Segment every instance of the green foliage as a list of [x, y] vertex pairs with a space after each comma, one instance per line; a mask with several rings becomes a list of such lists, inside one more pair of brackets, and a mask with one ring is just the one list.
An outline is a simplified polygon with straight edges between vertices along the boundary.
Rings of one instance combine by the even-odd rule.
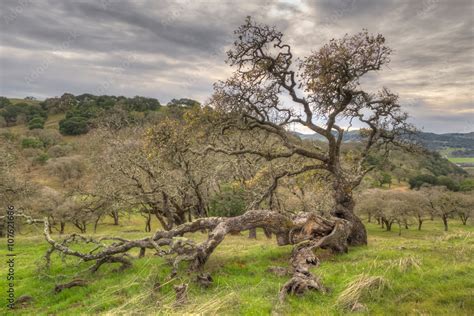
[[449, 190], [454, 191], [458, 191], [460, 187], [459, 188], [459, 183], [447, 176], [441, 176], [437, 178], [437, 182], [436, 185], [440, 186], [444, 186], [448, 188]]
[[85, 94], [74, 96], [71, 94], [65, 94], [60, 98], [53, 98], [45, 100], [42, 104], [43, 108], [52, 113], [62, 112], [66, 113], [65, 117], [59, 124], [60, 131], [64, 135], [77, 135], [87, 133], [90, 129], [107, 122], [107, 118], [113, 116], [115, 117], [118, 112], [123, 111], [127, 112], [130, 119], [126, 122], [135, 122], [137, 115], [132, 114], [136, 112], [140, 113], [158, 110], [161, 105], [157, 99], [137, 96], [133, 98], [110, 96], [105, 95], [97, 96], [90, 94]]
[[200, 104], [198, 101], [186, 98], [183, 98], [179, 99], [172, 99], [167, 105], [167, 106], [172, 107], [189, 107], [200, 106]]
[[24, 148], [42, 148], [44, 147], [44, 143], [39, 139], [35, 137], [25, 137], [27, 138], [23, 138], [21, 144], [23, 149]]
[[[1, 104], [3, 104], [0, 108], [0, 116], [4, 119], [7, 126], [14, 126], [20, 122], [20, 116], [25, 117], [27, 122], [37, 117], [43, 118], [44, 121], [47, 117], [47, 112], [43, 110], [40, 106], [34, 104], [30, 104], [23, 102], [13, 104], [7, 98], [8, 102], [4, 100], [0, 101]], [[34, 125], [39, 126], [38, 120]]]
[[458, 191], [460, 188], [459, 183], [447, 176], [441, 176], [437, 177], [433, 175], [423, 174], [410, 178], [409, 183], [411, 189], [417, 189], [424, 185], [439, 186], [443, 186], [447, 187], [450, 191]]
[[1, 96], [0, 97], [0, 109], [1, 109], [11, 104], [10, 100], [8, 98]]
[[381, 187], [382, 186], [385, 184], [389, 184], [390, 185], [392, 181], [392, 177], [389, 173], [385, 172], [382, 172], [380, 180]]
[[12, 105], [10, 104], [4, 107], [0, 110], [0, 114], [5, 120], [8, 126], [15, 125], [17, 121], [17, 118], [19, 114], [23, 113], [23, 112], [22, 108], [16, 105]]
[[89, 129], [87, 118], [79, 116], [71, 116], [64, 119], [59, 122], [59, 131], [64, 135], [78, 135], [87, 133]]
[[43, 165], [48, 161], [49, 157], [47, 153], [41, 152], [43, 153], [41, 153], [33, 159], [33, 164], [36, 164]]
[[28, 127], [30, 130], [37, 129], [42, 129], [44, 128], [45, 120], [43, 117], [39, 116], [34, 116], [28, 123]]
[[436, 152], [433, 152], [429, 155], [425, 155], [421, 161], [419, 165], [420, 169], [426, 169], [430, 171], [433, 175], [438, 176], [444, 175], [445, 176], [452, 173], [457, 174], [465, 174], [465, 171], [461, 168], [450, 162], [446, 158], [442, 158], [440, 154]]
[[159, 109], [161, 105], [160, 105], [159, 101], [153, 98], [148, 98], [137, 96], [133, 97], [135, 98], [127, 99], [126, 103], [127, 105], [127, 109], [130, 111], [144, 112], [149, 111], [155, 111]]
[[410, 189], [419, 188], [424, 184], [426, 184], [435, 185], [437, 180], [435, 176], [426, 174], [421, 174], [423, 175], [418, 175], [414, 177], [409, 180], [410, 188]]
[[469, 191], [474, 190], [474, 178], [467, 178], [460, 182], [460, 183], [459, 187], [460, 191]]
[[245, 190], [240, 187], [235, 187], [231, 185], [223, 185], [220, 192], [215, 194], [210, 200], [210, 205], [209, 216], [215, 216], [232, 217], [240, 215], [244, 213], [246, 205], [245, 196]]
[[39, 139], [43, 142], [45, 148], [48, 148], [61, 142], [62, 141], [62, 137], [57, 130], [51, 129], [40, 129], [36, 130], [28, 131], [27, 136], [30, 136], [35, 137]]
[[44, 101], [40, 103], [41, 107], [49, 113], [54, 114], [59, 113], [63, 113], [73, 108], [77, 103], [77, 101], [73, 95], [69, 93], [65, 93], [59, 98], [49, 98]]

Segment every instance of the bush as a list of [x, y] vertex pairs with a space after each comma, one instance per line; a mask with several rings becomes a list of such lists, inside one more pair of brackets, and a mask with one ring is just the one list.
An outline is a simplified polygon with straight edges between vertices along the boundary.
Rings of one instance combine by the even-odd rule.
[[80, 178], [83, 174], [85, 170], [85, 166], [83, 162], [79, 156], [75, 156], [73, 157], [64, 157], [55, 159], [49, 162], [47, 167], [50, 174], [54, 175], [58, 177], [63, 181], [69, 180], [71, 179]]
[[43, 142], [45, 148], [58, 144], [62, 141], [62, 137], [58, 131], [57, 130], [49, 129], [35, 129], [37, 130], [32, 130], [27, 133], [27, 136], [37, 138]]
[[0, 138], [6, 141], [16, 141], [18, 138], [18, 136], [10, 131], [9, 130], [5, 130], [0, 132]]
[[414, 177], [409, 180], [410, 188], [413, 189], [417, 189], [426, 184], [433, 186], [444, 186], [448, 188], [449, 190], [454, 191], [458, 191], [459, 189], [459, 184], [451, 178], [447, 176], [441, 176], [437, 177], [430, 175], [419, 175]]
[[436, 184], [440, 186], [444, 186], [448, 188], [448, 190], [453, 191], [459, 191], [459, 185], [457, 182], [450, 178], [446, 176], [441, 176], [437, 178], [437, 180]]
[[40, 149], [34, 148], [27, 148], [22, 151], [23, 156], [27, 158], [33, 158], [39, 156], [39, 155], [44, 152]]
[[41, 153], [33, 159], [33, 164], [36, 164], [43, 165], [48, 161], [49, 157], [46, 153], [43, 152]]
[[65, 144], [67, 145], [55, 145], [49, 148], [47, 152], [50, 157], [57, 158], [66, 156], [70, 153], [72, 152], [73, 148], [71, 145]]
[[30, 130], [37, 129], [43, 129], [44, 127], [45, 121], [43, 117], [39, 116], [34, 116], [28, 123], [28, 127]]
[[230, 185], [226, 185], [222, 187], [221, 192], [217, 193], [210, 199], [210, 205], [209, 216], [215, 216], [232, 217], [240, 215], [244, 213], [246, 206], [245, 195], [245, 191], [239, 187], [237, 188]]
[[460, 190], [463, 191], [467, 191], [474, 190], [474, 180], [473, 178], [469, 178], [464, 180], [460, 183]]
[[78, 135], [87, 133], [89, 129], [87, 119], [83, 117], [79, 116], [73, 116], [68, 118], [64, 119], [59, 122], [59, 129], [62, 135]]
[[0, 96], [0, 109], [5, 107], [11, 104], [10, 100], [7, 98], [3, 96]]
[[22, 148], [43, 148], [44, 146], [43, 142], [40, 139], [31, 137], [27, 137], [22, 139], [22, 144], [21, 142]]

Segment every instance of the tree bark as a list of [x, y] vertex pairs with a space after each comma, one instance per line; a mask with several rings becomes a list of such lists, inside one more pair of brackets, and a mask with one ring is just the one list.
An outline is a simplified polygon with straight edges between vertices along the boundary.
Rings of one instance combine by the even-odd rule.
[[256, 228], [251, 228], [253, 229], [249, 229], [249, 231], [248, 238], [251, 239], [256, 239], [257, 237], [257, 233]]
[[447, 215], [442, 215], [442, 219], [444, 226], [444, 231], [448, 231], [448, 220]]
[[64, 234], [65, 228], [66, 223], [64, 221], [60, 221], [60, 230], [59, 234], [62, 234], [60, 235]]
[[422, 227], [423, 221], [423, 220], [419, 218], [418, 219], [418, 229], [420, 232]]
[[336, 204], [334, 209], [331, 213], [333, 216], [344, 219], [352, 224], [351, 232], [348, 237], [348, 241], [349, 245], [355, 246], [362, 245], [367, 245], [367, 234], [366, 229], [364, 225], [360, 219], [355, 215], [354, 210], [355, 202], [351, 194], [352, 190], [348, 186], [342, 185], [339, 181], [335, 181], [334, 188], [335, 190], [334, 197]]
[[151, 215], [149, 211], [147, 214], [145, 225], [145, 232], [150, 232], [151, 230]]
[[97, 216], [97, 217], [94, 223], [94, 233], [98, 232], [97, 231], [97, 227], [100, 220], [101, 216]]
[[115, 210], [111, 212], [111, 215], [114, 221], [114, 224], [112, 224], [118, 226], [119, 224], [119, 215], [118, 211]]

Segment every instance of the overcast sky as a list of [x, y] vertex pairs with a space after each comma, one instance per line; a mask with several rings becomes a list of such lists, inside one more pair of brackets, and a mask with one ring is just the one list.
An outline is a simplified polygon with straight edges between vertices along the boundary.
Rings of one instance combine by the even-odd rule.
[[1, 0], [0, 41], [1, 95], [12, 97], [34, 96], [41, 99], [69, 92], [77, 95], [83, 93], [155, 97], [165, 104], [172, 98], [189, 97], [203, 102], [211, 95], [213, 82], [227, 77], [231, 70], [225, 63], [225, 52], [233, 40], [233, 32], [249, 14], [260, 22], [276, 25], [284, 34], [297, 56], [303, 57], [333, 38], [365, 29], [372, 33], [382, 33], [394, 51], [390, 67], [365, 82], [372, 87], [386, 86], [399, 94], [414, 123], [425, 131], [444, 132], [474, 132], [474, 102], [473, 97], [474, 63], [474, 0], [431, 0], [409, 1], [367, 0], [345, 0], [307, 1], [303, 0], [205, 1], [182, 0], [130, 1], [94, 0], [87, 1]]

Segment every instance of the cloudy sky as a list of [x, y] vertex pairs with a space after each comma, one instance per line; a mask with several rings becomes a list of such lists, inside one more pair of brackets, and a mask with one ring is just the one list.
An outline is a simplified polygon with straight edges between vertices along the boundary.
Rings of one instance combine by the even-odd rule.
[[35, 96], [40, 99], [69, 92], [76, 94], [85, 93], [156, 97], [164, 104], [172, 98], [189, 97], [203, 102], [211, 95], [213, 82], [227, 77], [231, 70], [224, 62], [226, 51], [233, 40], [233, 31], [249, 14], [259, 21], [274, 25], [284, 32], [296, 55], [303, 57], [333, 38], [367, 29], [373, 33], [383, 33], [394, 52], [390, 67], [365, 82], [372, 87], [386, 86], [397, 92], [415, 124], [426, 131], [443, 132], [474, 132], [474, 104], [473, 95], [474, 65], [474, 0], [424, 0], [416, 1], [362, 0], [272, 0], [254, 1], [207, 0], [144, 1], [82, 0], [73, 1], [23, 0], [1, 0], [0, 35], [0, 95], [11, 97]]

